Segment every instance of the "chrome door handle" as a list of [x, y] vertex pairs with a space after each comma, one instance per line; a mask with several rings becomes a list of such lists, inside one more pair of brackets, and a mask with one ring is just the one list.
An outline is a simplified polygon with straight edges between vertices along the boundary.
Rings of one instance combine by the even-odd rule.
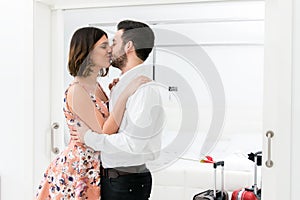
[[51, 150], [54, 154], [58, 154], [60, 152], [58, 147], [55, 147], [54, 142], [54, 132], [56, 131], [53, 131], [59, 128], [59, 124], [56, 122], [54, 122], [51, 126]]
[[274, 132], [272, 131], [267, 131], [266, 136], [268, 139], [268, 151], [267, 155], [268, 157], [266, 163], [265, 163], [268, 168], [271, 168], [273, 165], [274, 164], [272, 160], [271, 159], [271, 139], [274, 135]]

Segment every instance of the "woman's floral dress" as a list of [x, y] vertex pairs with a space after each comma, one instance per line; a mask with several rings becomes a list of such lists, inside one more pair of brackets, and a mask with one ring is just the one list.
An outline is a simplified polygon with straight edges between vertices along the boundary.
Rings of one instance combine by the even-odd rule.
[[[68, 145], [63, 152], [61, 152], [55, 160], [54, 159], [46, 171], [40, 184], [36, 195], [36, 199], [41, 200], [55, 199], [64, 200], [83, 200], [88, 199], [93, 200], [100, 199], [100, 152], [95, 151], [81, 143], [70, 140]], [[70, 133], [73, 131], [76, 125], [75, 120], [79, 118], [72, 112], [72, 108], [68, 104], [67, 98], [68, 90], [73, 84], [66, 90], [64, 99], [65, 105], [64, 112]], [[109, 115], [107, 105], [94, 95], [91, 95], [91, 101], [95, 103], [95, 107], [97, 118], [100, 115], [105, 118]], [[97, 89], [99, 89], [103, 91], [99, 84]]]

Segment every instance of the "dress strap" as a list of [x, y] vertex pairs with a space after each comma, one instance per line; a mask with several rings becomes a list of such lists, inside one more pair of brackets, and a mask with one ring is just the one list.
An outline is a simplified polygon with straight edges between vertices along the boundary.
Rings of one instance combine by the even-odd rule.
[[99, 82], [97, 82], [98, 87], [99, 89], [103, 94], [107, 100], [108, 101], [102, 101], [105, 102], [107, 104], [109, 101], [109, 99], [105, 92], [101, 86]]

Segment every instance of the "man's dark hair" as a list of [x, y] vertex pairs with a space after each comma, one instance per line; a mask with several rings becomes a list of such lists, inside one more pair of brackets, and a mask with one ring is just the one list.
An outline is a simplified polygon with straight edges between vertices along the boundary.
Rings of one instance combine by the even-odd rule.
[[123, 45], [130, 41], [132, 41], [137, 55], [141, 60], [145, 61], [151, 52], [153, 48], [154, 44], [154, 34], [152, 30], [147, 24], [140, 22], [129, 20], [125, 20], [120, 22], [117, 26], [118, 30], [124, 30], [124, 31], [123, 35], [122, 33]]

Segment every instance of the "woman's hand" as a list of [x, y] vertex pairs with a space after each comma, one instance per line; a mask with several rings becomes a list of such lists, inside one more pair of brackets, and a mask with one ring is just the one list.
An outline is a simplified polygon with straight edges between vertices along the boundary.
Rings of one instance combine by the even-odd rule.
[[141, 85], [149, 82], [152, 81], [151, 79], [145, 76], [141, 75], [142, 76], [139, 76], [131, 81], [125, 89], [124, 92], [127, 97], [131, 96]]
[[109, 84], [109, 90], [110, 90], [119, 82], [119, 78], [115, 78], [117, 79], [113, 79], [112, 83]]
[[116, 133], [118, 130], [121, 123], [126, 106], [126, 103], [129, 97], [143, 84], [147, 83], [151, 81], [152, 80], [145, 76], [138, 76], [138, 77], [134, 79], [129, 83], [121, 94], [118, 98], [113, 109], [110, 113], [110, 115], [106, 122], [104, 123], [103, 128], [103, 133], [110, 134]]

